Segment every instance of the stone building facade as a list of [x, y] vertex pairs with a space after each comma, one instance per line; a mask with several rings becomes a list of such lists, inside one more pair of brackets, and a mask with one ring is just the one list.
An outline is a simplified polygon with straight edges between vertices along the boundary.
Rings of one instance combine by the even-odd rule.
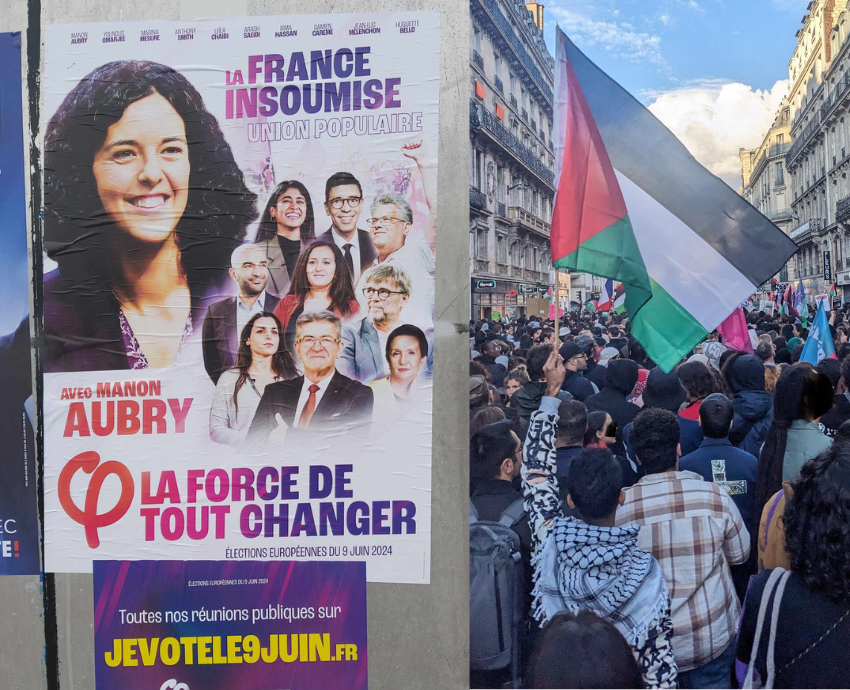
[[[489, 317], [493, 312], [513, 316], [526, 315], [526, 299], [546, 294], [553, 280], [549, 241], [554, 192], [554, 153], [552, 139], [554, 61], [543, 41], [543, 6], [535, 2], [524, 3], [513, 0], [470, 0], [471, 17], [470, 54], [470, 245], [473, 318]], [[581, 288], [574, 290], [561, 303], [577, 305], [587, 298]], [[577, 285], [592, 284], [592, 280], [580, 274], [573, 276]], [[570, 286], [569, 277], [559, 284]]]

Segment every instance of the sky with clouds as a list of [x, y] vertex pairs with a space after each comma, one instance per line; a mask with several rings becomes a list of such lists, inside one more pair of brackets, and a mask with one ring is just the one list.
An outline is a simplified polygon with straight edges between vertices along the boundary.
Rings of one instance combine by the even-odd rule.
[[577, 46], [592, 60], [651, 109], [672, 130], [704, 165], [736, 189], [740, 184], [739, 147], [756, 147], [772, 122], [778, 106], [787, 89], [788, 63], [796, 44], [795, 34], [805, 13], [808, 0], [545, 0], [545, 37], [550, 50], [554, 55], [554, 30], [557, 23]]

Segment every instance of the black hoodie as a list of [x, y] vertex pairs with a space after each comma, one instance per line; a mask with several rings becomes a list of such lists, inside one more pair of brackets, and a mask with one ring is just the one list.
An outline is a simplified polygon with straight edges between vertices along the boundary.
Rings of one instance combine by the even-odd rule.
[[589, 411], [605, 411], [611, 416], [612, 420], [617, 426], [617, 443], [611, 449], [615, 455], [625, 455], [625, 449], [622, 443], [622, 429], [630, 422], [640, 410], [639, 406], [627, 401], [627, 396], [631, 394], [638, 379], [638, 366], [634, 361], [626, 359], [617, 359], [609, 362], [607, 366], [606, 383], [604, 388], [598, 393], [587, 398], [584, 403]]

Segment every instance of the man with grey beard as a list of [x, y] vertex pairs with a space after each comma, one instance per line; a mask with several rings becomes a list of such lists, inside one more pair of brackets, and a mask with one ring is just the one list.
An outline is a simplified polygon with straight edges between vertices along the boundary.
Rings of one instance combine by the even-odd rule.
[[395, 328], [403, 323], [401, 319], [402, 312], [411, 297], [411, 282], [406, 272], [397, 266], [385, 264], [373, 268], [364, 275], [362, 292], [366, 304], [367, 312], [364, 318], [344, 327], [342, 335], [343, 349], [337, 361], [337, 368], [340, 373], [362, 383], [368, 383], [387, 375], [385, 351], [389, 335]]

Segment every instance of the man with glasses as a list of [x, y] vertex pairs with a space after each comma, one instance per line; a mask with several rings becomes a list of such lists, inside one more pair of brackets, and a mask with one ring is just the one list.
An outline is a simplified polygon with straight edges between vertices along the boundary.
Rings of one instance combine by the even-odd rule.
[[[343, 345], [338, 364], [339, 372], [365, 384], [388, 375], [385, 357], [387, 341], [391, 332], [404, 322], [408, 323], [406, 308], [411, 295], [411, 282], [405, 271], [394, 265], [380, 265], [364, 275], [365, 285], [361, 291], [366, 303], [366, 316], [343, 328], [342, 337]], [[403, 309], [406, 314], [403, 322], [401, 317]]]
[[562, 388], [571, 394], [578, 400], [583, 402], [588, 397], [599, 391], [594, 384], [582, 375], [588, 365], [587, 355], [577, 343], [571, 341], [562, 345], [559, 352], [563, 358], [566, 374]]
[[330, 311], [306, 312], [296, 320], [295, 350], [305, 375], [267, 385], [248, 433], [248, 442], [282, 444], [289, 435], [301, 436], [307, 432], [320, 432], [324, 441], [334, 436], [340, 440], [350, 439], [353, 432], [367, 434], [373, 411], [373, 393], [371, 389], [337, 371], [336, 366], [341, 346], [341, 320]]
[[350, 172], [337, 172], [327, 179], [324, 208], [332, 223], [331, 228], [315, 239], [335, 243], [343, 252], [345, 262], [352, 279], [352, 285], [356, 285], [362, 273], [375, 262], [378, 254], [369, 232], [356, 228], [363, 208], [363, 194], [361, 184]]
[[[429, 211], [425, 228], [413, 228], [413, 212], [407, 200], [396, 194], [380, 194], [371, 204], [368, 222], [372, 239], [377, 251], [377, 258], [373, 261], [374, 266], [389, 264], [402, 268], [407, 274], [411, 282], [411, 299], [407, 309], [406, 320], [424, 329], [433, 328], [433, 322], [436, 222], [436, 172], [429, 159], [422, 141], [406, 142], [401, 150], [404, 155], [414, 161], [420, 174], [424, 198]], [[365, 284], [361, 275], [357, 298], [362, 300], [360, 293]]]

